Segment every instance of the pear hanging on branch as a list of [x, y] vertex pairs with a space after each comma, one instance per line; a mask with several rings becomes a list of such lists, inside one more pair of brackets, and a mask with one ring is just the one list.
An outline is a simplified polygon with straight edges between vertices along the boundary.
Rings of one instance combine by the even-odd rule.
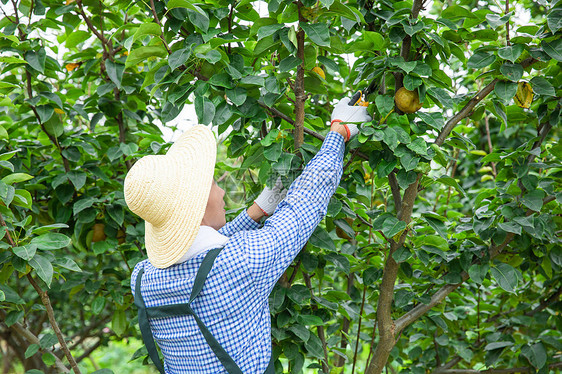
[[419, 110], [423, 106], [419, 101], [419, 97], [417, 91], [412, 91], [408, 90], [404, 87], [401, 87], [396, 93], [394, 98], [396, 106], [404, 113], [413, 113]]

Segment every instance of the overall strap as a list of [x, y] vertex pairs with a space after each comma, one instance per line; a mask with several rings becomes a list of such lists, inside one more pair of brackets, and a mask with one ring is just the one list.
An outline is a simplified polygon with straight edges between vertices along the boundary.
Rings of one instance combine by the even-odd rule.
[[163, 366], [160, 360], [154, 339], [147, 316], [147, 311], [141, 293], [141, 280], [144, 272], [144, 268], [142, 268], [137, 275], [135, 289], [135, 298], [134, 302], [138, 309], [138, 319], [141, 332], [141, 335], [147, 349], [149, 355], [152, 361], [161, 374], [165, 374]]
[[[139, 323], [143, 340], [147, 348], [150, 357], [161, 374], [164, 374], [163, 366], [159, 358], [154, 339], [149, 325], [148, 318], [164, 318], [176, 316], [189, 315], [194, 316], [197, 324], [205, 339], [215, 354], [229, 374], [244, 374], [235, 362], [213, 336], [202, 321], [195, 313], [191, 307], [191, 303], [200, 292], [213, 265], [215, 260], [222, 248], [215, 248], [207, 253], [196, 275], [190, 298], [188, 303], [159, 306], [146, 308], [140, 290], [141, 280], [144, 269], [140, 270], [137, 276], [135, 291], [135, 304], [138, 308], [139, 312]], [[266, 371], [266, 374], [274, 373], [274, 371]]]

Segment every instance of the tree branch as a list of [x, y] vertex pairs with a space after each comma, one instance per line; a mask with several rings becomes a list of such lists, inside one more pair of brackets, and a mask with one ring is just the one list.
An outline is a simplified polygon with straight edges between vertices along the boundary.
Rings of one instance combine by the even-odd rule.
[[[494, 89], [495, 85], [499, 80], [495, 79], [477, 93], [458, 113], [450, 119], [441, 131], [435, 141], [435, 144], [442, 145], [452, 130], [461, 120], [470, 115], [475, 106], [487, 96]], [[527, 68], [539, 60], [532, 58], [528, 58], [520, 63], [523, 68]]]
[[150, 0], [150, 3], [151, 9], [154, 19], [156, 22], [160, 27], [161, 32], [160, 37], [169, 55], [170, 53], [171, 55], [171, 51], [164, 37], [162, 26], [162, 25], [157, 15], [154, 3], [154, 0]]
[[113, 54], [113, 50], [112, 43], [109, 42], [103, 35], [99, 33], [97, 29], [95, 28], [90, 19], [85, 13], [83, 7], [82, 0], [76, 0], [76, 4], [78, 5], [79, 11], [80, 14], [86, 23], [88, 27], [92, 32], [102, 43], [108, 47], [110, 54]]
[[61, 331], [56, 320], [54, 316], [54, 311], [51, 304], [50, 299], [47, 292], [42, 290], [41, 288], [29, 273], [27, 275], [28, 280], [39, 295], [48, 315], [50, 323], [57, 337], [63, 351], [73, 370], [77, 374], [81, 374], [81, 372], [68, 347], [65, 341]]
[[388, 175], [388, 181], [391, 188], [392, 195], [394, 200], [396, 212], [397, 212], [397, 215], [400, 215], [402, 201], [400, 193], [400, 188], [396, 178], [396, 174], [393, 169], [393, 171]]
[[[324, 326], [319, 325], [321, 326], [317, 326], [317, 330], [319, 339], [321, 340], [324, 353], [324, 360], [321, 361], [322, 365], [322, 369], [324, 373], [329, 373], [330, 369], [328, 365], [328, 357], [326, 339], [325, 337]], [[308, 273], [303, 271], [303, 276], [305, 283], [311, 294], [311, 298], [315, 297], [314, 296], [310, 275]], [[311, 307], [315, 312], [318, 308], [314, 303]]]
[[299, 18], [299, 24], [298, 31], [296, 36], [297, 40], [297, 57], [301, 59], [301, 63], [297, 68], [297, 73], [294, 86], [295, 102], [295, 107], [294, 111], [295, 115], [294, 128], [293, 135], [294, 133], [294, 143], [295, 149], [299, 149], [304, 141], [304, 113], [306, 97], [304, 89], [304, 65], [305, 61], [304, 48], [305, 33], [300, 24], [306, 21], [302, 16], [301, 11], [302, 5], [301, 1], [297, 1], [297, 6]]
[[[348, 342], [348, 340], [346, 336], [349, 331], [350, 324], [350, 320], [348, 318], [344, 317], [342, 324], [341, 336], [340, 341], [340, 349], [345, 352]], [[351, 298], [351, 293], [353, 288], [355, 272], [350, 272], [347, 278], [347, 287], [346, 292]], [[346, 358], [342, 356], [338, 356], [335, 365], [337, 367], [343, 367], [345, 363]]]
[[[40, 342], [38, 337], [29, 330], [17, 322], [12, 325], [9, 328], [32, 344], [36, 344], [40, 346]], [[70, 372], [69, 370], [56, 355], [52, 355], [55, 357], [55, 364], [58, 370], [64, 373]], [[4, 320], [6, 315], [4, 311], [0, 309], [0, 317]], [[39, 348], [41, 352], [47, 352], [43, 348]]]
[[[410, 35], [406, 35], [403, 39], [400, 52], [400, 56], [402, 56], [406, 62], [408, 61], [411, 48], [412, 39]], [[411, 12], [410, 19], [417, 19], [417, 18], [425, 0], [415, 0], [412, 6]], [[403, 73], [395, 73], [395, 93], [403, 86]]]

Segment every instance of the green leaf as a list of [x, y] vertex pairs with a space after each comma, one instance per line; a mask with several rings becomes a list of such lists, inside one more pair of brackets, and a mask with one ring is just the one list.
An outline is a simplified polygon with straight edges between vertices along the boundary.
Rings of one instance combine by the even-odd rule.
[[506, 102], [512, 99], [515, 95], [517, 91], [518, 85], [517, 83], [508, 81], [498, 81], [494, 87], [494, 91], [497, 97]]
[[405, 170], [400, 170], [397, 174], [397, 180], [400, 187], [400, 188], [405, 189], [410, 185], [416, 181], [417, 177], [417, 173], [414, 171], [410, 171], [406, 172]]
[[125, 68], [131, 67], [143, 62], [145, 62], [150, 58], [154, 57], [158, 57], [163, 58], [167, 56], [167, 52], [163, 45], [154, 45], [152, 46], [143, 46], [136, 49], [130, 52], [128, 56], [125, 64]]
[[109, 77], [114, 84], [120, 89], [121, 87], [121, 83], [123, 76], [123, 72], [125, 68], [125, 66], [121, 64], [115, 63], [108, 59], [105, 62], [106, 70]]
[[398, 145], [398, 139], [396, 131], [391, 127], [388, 127], [383, 130], [383, 140], [388, 146], [391, 150], [395, 150]]
[[406, 223], [400, 220], [393, 216], [390, 216], [386, 219], [385, 219], [382, 225], [381, 229], [383, 233], [387, 238], [391, 238], [400, 233], [404, 230], [406, 229]]
[[383, 50], [386, 42], [382, 35], [380, 33], [372, 31], [363, 31], [363, 36], [364, 40], [369, 42], [371, 46], [372, 49], [377, 50]]
[[418, 111], [417, 114], [425, 123], [439, 131], [440, 130], [442, 129], [445, 123], [444, 121], [443, 114], [440, 112], [436, 112], [426, 113]]
[[456, 180], [448, 176], [443, 176], [439, 178], [436, 181], [449, 186], [453, 187], [463, 196], [467, 195], [466, 194], [464, 190], [458, 183]]
[[297, 320], [301, 325], [312, 326], [321, 326], [325, 323], [323, 321], [320, 317], [313, 315], [300, 314], [297, 316]]
[[515, 82], [519, 81], [522, 77], [524, 72], [523, 67], [519, 64], [515, 64], [505, 63], [500, 67], [500, 71], [504, 76], [510, 80]]
[[522, 53], [524, 49], [524, 45], [520, 44], [515, 44], [515, 45], [504, 47], [499, 49], [498, 51], [498, 55], [502, 58], [510, 61], [513, 63], [517, 60]]
[[304, 326], [300, 325], [293, 325], [288, 329], [292, 332], [304, 342], [308, 341], [310, 337], [310, 330]]
[[483, 264], [472, 264], [468, 270], [468, 273], [471, 279], [478, 284], [482, 284], [483, 280], [485, 279], [490, 267], [487, 263]]
[[28, 174], [24, 173], [15, 173], [5, 176], [7, 177], [2, 178], [2, 182], [3, 182], [8, 185], [11, 185], [15, 183], [19, 183], [27, 181], [34, 178], [34, 177]]
[[498, 227], [507, 232], [513, 233], [519, 235], [521, 235], [521, 230], [522, 230], [520, 225], [514, 222], [508, 221], [509, 222], [498, 223]]
[[562, 9], [558, 8], [554, 8], [547, 16], [547, 24], [552, 33], [555, 34], [558, 30], [562, 29]]
[[500, 15], [493, 13], [489, 14], [486, 14], [486, 19], [492, 28], [493, 29], [495, 29], [501, 26], [503, 26], [509, 21], [510, 15], [510, 14], [506, 15], [502, 17]]
[[317, 23], [313, 24], [305, 23], [301, 23], [300, 25], [310, 39], [316, 44], [320, 46], [329, 47], [330, 45], [330, 35], [328, 27], [325, 23]]
[[499, 263], [498, 265], [491, 268], [491, 272], [492, 276], [496, 281], [501, 288], [508, 292], [514, 292], [518, 284], [518, 278], [516, 270], [512, 266], [505, 263]]
[[400, 57], [400, 58], [392, 60], [391, 63], [393, 66], [397, 66], [405, 72], [405, 74], [409, 74], [411, 72], [415, 69], [417, 65], [417, 61], [404, 61], [402, 57]]
[[183, 65], [188, 59], [191, 55], [191, 49], [185, 48], [172, 52], [168, 58], [168, 63], [172, 71]]
[[542, 42], [541, 45], [543, 49], [550, 57], [559, 61], [562, 61], [562, 38], [559, 38], [555, 40], [550, 42]]
[[[137, 30], [133, 36], [133, 42], [148, 35], [160, 36], [161, 34], [161, 29], [159, 25], [155, 23], [142, 23], [137, 29]], [[110, 60], [106, 60], [106, 62], [108, 61]]]
[[309, 339], [304, 345], [308, 353], [312, 356], [319, 359], [323, 359], [324, 357], [324, 353], [322, 343], [318, 337], [314, 334], [311, 334], [310, 338]]
[[58, 343], [58, 339], [56, 335], [52, 333], [47, 333], [40, 338], [39, 343], [40, 347], [43, 349], [48, 349], [52, 347], [54, 345]]
[[39, 345], [37, 344], [32, 344], [26, 349], [25, 353], [25, 357], [26, 359], [34, 355], [39, 349]]
[[[16, 57], [8, 56], [4, 56], [6, 57], [0, 57], [0, 63], [11, 63], [9, 64], [16, 63], [21, 63], [28, 64], [28, 62], [20, 58]], [[10, 83], [4, 82], [2, 82], [8, 84], [14, 87], [16, 87], [18, 86]]]
[[42, 355], [42, 361], [46, 364], [44, 365], [50, 366], [54, 365], [56, 361], [55, 356], [49, 352], [47, 352]]
[[427, 144], [423, 138], [419, 137], [414, 140], [409, 144], [406, 145], [409, 149], [420, 155], [427, 155], [427, 152], [428, 148]]
[[[406, 171], [410, 171], [415, 169], [418, 166], [420, 159], [419, 157], [415, 157], [417, 156], [411, 152], [409, 152], [404, 154], [404, 155], [400, 157], [400, 162]], [[394, 166], [391, 167], [394, 168]]]
[[112, 329], [115, 333], [118, 337], [119, 336], [123, 335], [126, 330], [128, 325], [124, 310], [116, 310], [114, 313], [112, 320]]
[[418, 243], [427, 246], [431, 246], [437, 248], [442, 251], [445, 252], [449, 250], [449, 247], [446, 239], [442, 238], [441, 236], [433, 235], [424, 235]]
[[488, 351], [498, 349], [503, 348], [514, 345], [514, 343], [510, 341], [500, 341], [496, 342], [488, 343], [484, 348], [484, 350]]
[[531, 210], [538, 212], [540, 211], [543, 205], [543, 200], [545, 197], [545, 192], [541, 190], [535, 190], [529, 192], [525, 194], [521, 200], [521, 203]]
[[420, 20], [418, 21], [412, 25], [409, 24], [405, 22], [403, 26], [405, 31], [410, 37], [422, 30], [425, 26], [424, 22]]
[[375, 103], [378, 110], [380, 114], [383, 118], [387, 116], [390, 111], [394, 109], [394, 100], [393, 96], [389, 95], [377, 95], [375, 99]]
[[13, 205], [15, 205], [30, 209], [32, 208], [32, 199], [31, 194], [29, 191], [22, 189], [16, 189], [15, 192], [13, 201]]
[[41, 48], [37, 51], [29, 51], [25, 53], [24, 57], [25, 59], [32, 68], [40, 72], [40, 73], [44, 73], [46, 57], [46, 52], [44, 48]]
[[474, 16], [470, 11], [463, 7], [459, 5], [453, 5], [448, 7], [442, 11], [441, 16], [445, 19], [453, 21], [466, 18], [473, 18]]
[[209, 27], [210, 21], [208, 16], [205, 11], [193, 4], [193, 9], [188, 9], [188, 15], [189, 19], [193, 25], [200, 29], [203, 33], [207, 33]]
[[260, 40], [268, 36], [272, 35], [276, 32], [284, 27], [284, 24], [273, 24], [271, 25], [267, 25], [260, 27], [257, 33], [257, 40]]
[[79, 44], [87, 40], [92, 34], [89, 32], [81, 30], [73, 30], [67, 38], [65, 43], [66, 47], [66, 48], [70, 49], [75, 47]]
[[96, 315], [98, 315], [104, 309], [106, 302], [106, 298], [102, 296], [99, 296], [94, 299], [94, 300], [91, 307], [92, 309], [92, 313]]
[[202, 96], [196, 96], [194, 103], [195, 110], [200, 124], [207, 125], [211, 123], [215, 115], [215, 107], [213, 103], [206, 97]]
[[124, 210], [122, 206], [118, 204], [110, 204], [106, 206], [106, 211], [111, 218], [112, 219], [119, 225], [117, 226], [122, 226], [124, 221]]
[[76, 190], [79, 190], [85, 185], [87, 177], [86, 173], [85, 173], [81, 171], [74, 170], [67, 173], [68, 178], [74, 186]]
[[227, 98], [231, 100], [234, 105], [239, 106], [243, 105], [247, 98], [247, 91], [245, 88], [241, 87], [237, 87], [231, 90], [226, 90], [226, 92]]
[[555, 96], [555, 90], [551, 83], [546, 79], [542, 77], [534, 77], [530, 82], [532, 86], [533, 92], [539, 95], [544, 96]]
[[24, 261], [28, 261], [32, 259], [35, 255], [37, 247], [35, 245], [31, 244], [26, 244], [26, 245], [13, 248], [13, 252], [19, 257], [23, 259]]
[[36, 107], [36, 110], [38, 114], [40, 123], [44, 123], [48, 121], [52, 116], [54, 112], [54, 108], [49, 104], [45, 105], [41, 105]]
[[82, 269], [77, 265], [75, 261], [67, 257], [63, 257], [61, 258], [57, 258], [54, 262], [54, 264], [60, 267], [73, 271], [78, 272], [82, 272]]
[[50, 233], [43, 234], [37, 237], [35, 237], [31, 240], [31, 244], [36, 246], [38, 249], [45, 250], [53, 250], [63, 248], [67, 246], [71, 243], [71, 239], [64, 234], [56, 233], [48, 232]]
[[282, 146], [283, 146], [283, 142], [277, 142], [266, 148], [263, 153], [265, 158], [270, 161], [275, 162], [278, 160], [283, 151]]
[[404, 86], [407, 90], [412, 91], [416, 89], [417, 87], [421, 86], [423, 82], [421, 78], [411, 75], [406, 75], [404, 78]]
[[407, 247], [403, 246], [399, 248], [392, 254], [393, 259], [398, 263], [399, 263], [403, 262], [407, 260], [411, 257], [411, 253], [409, 249]]
[[302, 59], [293, 56], [289, 56], [285, 58], [279, 63], [279, 71], [283, 73], [291, 70], [294, 69], [302, 63]]
[[428, 213], [427, 213], [423, 215], [423, 217], [426, 221], [442, 238], [447, 239], [447, 227], [446, 227], [444, 222], [443, 222], [438, 218], [432, 214]]
[[532, 345], [527, 344], [521, 348], [521, 354], [528, 359], [531, 365], [537, 369], [543, 368], [546, 364], [547, 360], [547, 355], [546, 350], [541, 341]]
[[496, 56], [487, 52], [483, 52], [481, 51], [474, 54], [468, 59], [467, 63], [467, 67], [469, 68], [476, 69], [480, 69], [490, 65], [496, 60]]
[[29, 265], [34, 269], [39, 277], [46, 283], [49, 288], [51, 284], [53, 275], [53, 268], [50, 262], [44, 257], [41, 255], [37, 254], [29, 261]]
[[317, 226], [315, 230], [312, 234], [309, 240], [310, 244], [311, 244], [319, 248], [326, 249], [331, 251], [335, 251], [336, 247], [333, 241], [326, 230], [320, 226]]

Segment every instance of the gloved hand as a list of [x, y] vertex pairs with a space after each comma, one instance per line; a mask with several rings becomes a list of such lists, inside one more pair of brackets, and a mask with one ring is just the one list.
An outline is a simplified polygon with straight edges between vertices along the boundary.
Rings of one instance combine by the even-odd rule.
[[283, 185], [280, 177], [279, 176], [273, 188], [266, 186], [262, 192], [255, 201], [255, 202], [260, 208], [264, 213], [265, 215], [270, 216], [275, 210], [277, 206], [285, 197], [288, 191]]
[[348, 135], [346, 141], [350, 140], [353, 136], [357, 135], [359, 131], [358, 128], [357, 123], [362, 123], [371, 121], [372, 119], [368, 114], [366, 106], [349, 106], [350, 98], [346, 97], [339, 101], [334, 108], [331, 117], [331, 125], [339, 121], [346, 129]]

